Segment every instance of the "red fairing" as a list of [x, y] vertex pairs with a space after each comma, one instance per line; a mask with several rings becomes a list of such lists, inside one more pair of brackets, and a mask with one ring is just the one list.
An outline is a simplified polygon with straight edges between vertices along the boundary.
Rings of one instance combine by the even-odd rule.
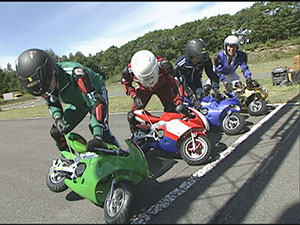
[[78, 78], [77, 83], [77, 84], [79, 87], [82, 93], [87, 94], [87, 92], [84, 82], [82, 78]]
[[177, 119], [185, 117], [185, 115], [179, 113], [167, 112], [162, 112], [164, 113], [160, 116], [160, 120], [167, 121], [169, 121], [173, 119]]

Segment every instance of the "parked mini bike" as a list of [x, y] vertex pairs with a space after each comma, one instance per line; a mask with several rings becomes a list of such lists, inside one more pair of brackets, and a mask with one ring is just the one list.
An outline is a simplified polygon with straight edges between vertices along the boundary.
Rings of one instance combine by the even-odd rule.
[[91, 201], [104, 209], [104, 214], [105, 222], [110, 224], [121, 223], [128, 223], [134, 203], [134, 193], [133, 191], [134, 185], [149, 177], [148, 165], [143, 152], [128, 138], [125, 142], [129, 148], [128, 150], [122, 150], [119, 145], [107, 144], [107, 148], [97, 148], [92, 152], [86, 152], [86, 140], [80, 135], [72, 132], [65, 135], [69, 148], [76, 152], [66, 151], [61, 152], [62, 158], [53, 160], [48, 172], [46, 182], [49, 189], [54, 192], [61, 192], [69, 188], [79, 195]]
[[265, 113], [267, 108], [266, 99], [268, 96], [267, 89], [261, 86], [260, 86], [258, 82], [252, 79], [251, 83], [245, 84], [247, 83], [242, 83], [239, 81], [233, 84], [233, 92], [241, 102], [242, 104], [242, 109], [247, 110], [249, 114], [253, 116], [257, 116], [261, 115]]
[[135, 119], [138, 123], [135, 130], [132, 135], [131, 139], [141, 147], [146, 152], [151, 148], [175, 153], [180, 155], [183, 160], [190, 165], [198, 165], [206, 163], [208, 161], [211, 154], [211, 144], [206, 133], [209, 129], [209, 124], [205, 117], [200, 112], [195, 109], [188, 107], [189, 112], [192, 118], [190, 118], [183, 114], [172, 112], [163, 112], [160, 117], [154, 115], [143, 109], [134, 111]]
[[[235, 135], [240, 133], [243, 129], [245, 124], [244, 119], [240, 112], [242, 106], [240, 101], [233, 94], [229, 92], [225, 92], [222, 96], [222, 101], [214, 97], [216, 96], [210, 95], [204, 96], [199, 102], [201, 103], [201, 107], [199, 110], [206, 118], [211, 126], [220, 127], [223, 132], [229, 135]], [[184, 96], [184, 103], [192, 107], [193, 107], [193, 102], [188, 98]]]

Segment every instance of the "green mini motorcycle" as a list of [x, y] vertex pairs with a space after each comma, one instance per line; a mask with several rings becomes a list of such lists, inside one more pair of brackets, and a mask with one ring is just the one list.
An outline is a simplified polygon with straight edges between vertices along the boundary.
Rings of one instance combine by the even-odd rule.
[[49, 189], [54, 192], [61, 192], [69, 188], [79, 195], [91, 201], [104, 209], [104, 213], [105, 223], [112, 224], [128, 223], [133, 205], [134, 194], [133, 191], [134, 185], [149, 177], [149, 168], [144, 154], [130, 139], [126, 139], [125, 142], [129, 148], [128, 150], [123, 150], [117, 145], [107, 143], [107, 148], [97, 148], [92, 152], [86, 152], [86, 140], [79, 134], [71, 132], [65, 135], [70, 151], [61, 151], [62, 157], [54, 160], [48, 171], [46, 182]]

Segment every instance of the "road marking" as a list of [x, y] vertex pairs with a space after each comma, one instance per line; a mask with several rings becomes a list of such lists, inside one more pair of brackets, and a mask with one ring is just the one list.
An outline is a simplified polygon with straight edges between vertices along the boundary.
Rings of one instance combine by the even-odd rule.
[[207, 164], [199, 170], [197, 171], [184, 181], [177, 187], [170, 192], [164, 197], [155, 204], [150, 207], [147, 211], [140, 214], [131, 220], [131, 224], [146, 224], [150, 220], [157, 214], [168, 207], [179, 197], [186, 192], [202, 177], [212, 170], [213, 168], [235, 150], [237, 146], [241, 144], [245, 140], [273, 116], [284, 106], [287, 104], [285, 103], [278, 105], [274, 110], [261, 120], [255, 125], [246, 133], [240, 137], [224, 151], [220, 153], [220, 157], [216, 160], [212, 162]]

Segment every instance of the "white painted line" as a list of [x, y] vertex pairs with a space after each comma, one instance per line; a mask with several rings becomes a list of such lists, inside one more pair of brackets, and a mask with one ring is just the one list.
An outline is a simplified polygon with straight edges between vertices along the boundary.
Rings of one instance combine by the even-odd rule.
[[200, 180], [201, 177], [205, 175], [209, 172], [219, 163], [235, 150], [238, 145], [239, 145], [259, 128], [268, 120], [278, 112], [282, 107], [286, 105], [286, 103], [278, 105], [274, 110], [265, 117], [249, 130], [249, 131], [239, 138], [225, 150], [221, 154], [220, 152], [220, 157], [216, 160], [212, 162], [207, 164], [184, 181], [177, 187], [170, 192], [163, 198], [153, 205], [145, 212], [140, 214], [135, 218], [131, 221], [131, 224], [146, 224], [154, 216], [171, 205], [177, 198], [189, 190], [196, 182]]

